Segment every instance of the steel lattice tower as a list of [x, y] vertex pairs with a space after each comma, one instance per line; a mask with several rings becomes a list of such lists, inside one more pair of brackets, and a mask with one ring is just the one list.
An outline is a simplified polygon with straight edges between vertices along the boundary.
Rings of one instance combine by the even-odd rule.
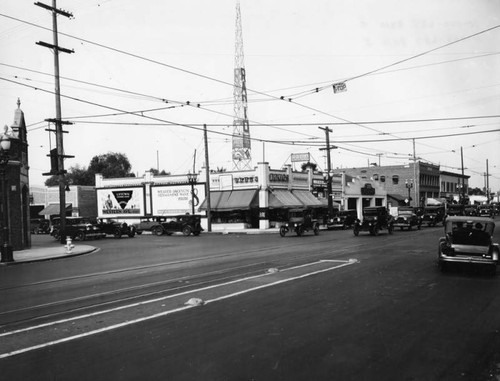
[[233, 127], [232, 150], [233, 170], [251, 170], [251, 146], [249, 124], [247, 114], [247, 101], [246, 78], [244, 64], [243, 43], [240, 4], [237, 0], [236, 7], [236, 24], [235, 47], [234, 89], [233, 91], [234, 99], [234, 116]]

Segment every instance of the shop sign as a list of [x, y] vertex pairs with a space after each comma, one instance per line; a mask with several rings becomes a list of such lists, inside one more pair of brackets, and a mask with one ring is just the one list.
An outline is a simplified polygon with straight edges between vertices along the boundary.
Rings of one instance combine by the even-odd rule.
[[243, 177], [235, 177], [234, 180], [235, 184], [252, 183], [258, 183], [258, 176], [245, 176]]
[[361, 195], [375, 195], [375, 190], [372, 186], [371, 184], [367, 183], [361, 189]]
[[270, 173], [269, 176], [269, 182], [277, 182], [288, 183], [289, 181], [289, 176], [288, 174], [276, 173]]
[[309, 162], [310, 160], [310, 153], [294, 153], [296, 154], [291, 154], [291, 162]]
[[97, 204], [99, 217], [108, 218], [130, 216], [140, 216], [144, 214], [144, 192], [142, 187], [140, 188], [119, 188], [97, 189]]

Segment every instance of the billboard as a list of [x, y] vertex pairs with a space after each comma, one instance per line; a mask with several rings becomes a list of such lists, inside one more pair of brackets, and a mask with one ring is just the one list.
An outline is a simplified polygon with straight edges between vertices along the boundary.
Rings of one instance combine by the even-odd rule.
[[198, 208], [205, 198], [205, 188], [204, 184], [196, 184], [193, 186], [194, 190], [194, 196], [191, 195], [191, 185], [154, 186], [151, 188], [152, 204], [152, 214], [156, 216], [165, 216], [192, 213], [192, 199], [194, 202], [195, 213], [198, 213]]
[[111, 218], [136, 217], [144, 215], [144, 191], [142, 187], [138, 187], [136, 188], [115, 188], [97, 189], [97, 200], [98, 216], [102, 218]]

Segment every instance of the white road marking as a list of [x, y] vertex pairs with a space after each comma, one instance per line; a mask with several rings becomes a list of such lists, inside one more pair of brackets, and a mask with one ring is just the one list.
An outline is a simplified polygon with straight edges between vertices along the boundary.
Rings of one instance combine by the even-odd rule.
[[[0, 334], [0, 337], [26, 332], [33, 330], [99, 315], [159, 301], [216, 288], [249, 280], [276, 275], [265, 273], [259, 275], [243, 278], [220, 284], [205, 287], [198, 289], [136, 303], [96, 312], [42, 324]], [[6, 353], [0, 354], [0, 359], [66, 342], [93, 335], [149, 320], [197, 307], [192, 305], [185, 305], [185, 306], [112, 325], [80, 334], [13, 351]], [[292, 270], [322, 263], [340, 263], [338, 265], [288, 278], [250, 288], [240, 291], [204, 301], [204, 305], [240, 295], [257, 290], [304, 278], [310, 276], [337, 269], [357, 263], [359, 262], [353, 258], [347, 261], [333, 260], [322, 260], [288, 268], [281, 270], [281, 273]]]

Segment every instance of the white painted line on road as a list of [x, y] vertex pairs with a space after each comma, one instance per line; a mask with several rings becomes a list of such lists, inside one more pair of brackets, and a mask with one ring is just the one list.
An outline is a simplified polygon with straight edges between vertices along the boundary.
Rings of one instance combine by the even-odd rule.
[[[186, 306], [131, 320], [76, 335], [30, 347], [24, 348], [6, 353], [0, 354], [0, 359], [62, 343], [93, 335], [149, 320], [165, 316], [192, 308], [197, 307], [196, 305], [184, 305]], [[188, 294], [190, 294], [228, 285], [242, 282], [248, 280], [264, 277], [272, 275], [267, 273], [223, 283], [164, 297], [136, 303], [107, 310], [56, 321], [1, 334], [0, 337], [25, 332], [32, 330], [98, 315], [111, 312], [168, 299]], [[305, 267], [325, 262], [340, 263], [339, 265], [288, 278], [267, 284], [254, 287], [241, 291], [205, 301], [204, 304], [210, 303], [241, 295], [246, 293], [303, 278], [358, 263], [354, 258], [347, 261], [333, 260], [322, 260], [288, 268], [281, 271], [283, 272]]]

